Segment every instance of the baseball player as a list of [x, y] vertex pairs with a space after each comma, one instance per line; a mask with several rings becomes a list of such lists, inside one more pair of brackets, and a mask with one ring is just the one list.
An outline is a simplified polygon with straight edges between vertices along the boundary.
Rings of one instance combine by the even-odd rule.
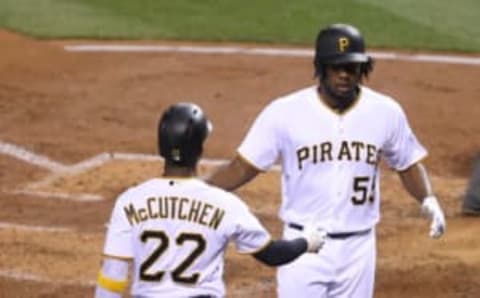
[[127, 285], [129, 270], [129, 260], [133, 260], [133, 273], [131, 277], [131, 293], [133, 297], [225, 297], [225, 290], [223, 279], [224, 253], [230, 240], [234, 242], [237, 252], [251, 254], [258, 260], [268, 265], [277, 266], [291, 261], [306, 252], [316, 252], [322, 247], [326, 237], [326, 232], [310, 226], [295, 239], [272, 241], [270, 235], [239, 198], [218, 188], [208, 185], [196, 177], [196, 166], [202, 152], [203, 144], [210, 130], [208, 121], [200, 108], [192, 103], [180, 103], [172, 106], [163, 114], [158, 127], [159, 150], [165, 161], [163, 177], [151, 179], [122, 193], [116, 201], [111, 217], [105, 242], [103, 266], [98, 275], [95, 297], [111, 298], [121, 297]]
[[437, 238], [443, 234], [446, 226], [444, 214], [433, 191], [425, 169], [420, 161], [428, 154], [415, 136], [400, 105], [392, 98], [362, 85], [362, 81], [373, 70], [373, 61], [365, 52], [364, 38], [353, 25], [335, 24], [322, 29], [317, 36], [314, 64], [318, 85], [302, 89], [272, 101], [258, 116], [238, 149], [238, 154], [230, 163], [208, 178], [209, 182], [227, 190], [233, 190], [247, 182], [280, 160], [282, 169], [282, 201], [279, 215], [284, 224], [283, 238], [290, 239], [300, 236], [304, 228], [303, 223], [313, 218], [318, 218], [318, 222], [328, 233], [328, 240], [324, 248], [317, 254], [308, 254], [277, 270], [277, 289], [279, 297], [373, 297], [376, 256], [375, 226], [379, 220], [380, 193], [379, 186], [379, 161], [383, 158], [391, 168], [398, 172], [405, 188], [421, 205], [421, 210], [431, 218], [430, 237]]

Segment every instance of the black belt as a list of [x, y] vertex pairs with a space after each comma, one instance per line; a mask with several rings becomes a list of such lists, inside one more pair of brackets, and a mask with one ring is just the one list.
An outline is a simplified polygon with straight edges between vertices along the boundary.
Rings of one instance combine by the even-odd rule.
[[[335, 239], [345, 239], [352, 236], [357, 236], [364, 235], [369, 233], [371, 229], [368, 229], [364, 230], [351, 232], [333, 233], [329, 233], [326, 235], [330, 238]], [[298, 230], [302, 231], [304, 228], [304, 226], [296, 223], [288, 223], [288, 227]]]

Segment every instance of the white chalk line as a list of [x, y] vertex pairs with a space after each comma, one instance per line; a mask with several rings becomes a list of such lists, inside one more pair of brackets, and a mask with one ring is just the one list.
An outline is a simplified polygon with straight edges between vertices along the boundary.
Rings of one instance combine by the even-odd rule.
[[52, 284], [61, 285], [86, 286], [93, 286], [97, 283], [93, 280], [89, 280], [85, 281], [79, 280], [68, 280], [70, 281], [62, 280], [54, 280], [36, 274], [16, 271], [8, 269], [0, 269], [0, 276], [16, 280], [25, 281], [32, 281], [36, 282]]
[[[65, 174], [76, 174], [83, 171], [100, 166], [111, 160], [130, 160], [153, 161], [163, 161], [163, 158], [157, 155], [144, 154], [138, 153], [106, 153], [101, 153], [88, 159], [73, 165], [65, 165], [55, 161], [43, 155], [35, 153], [15, 144], [4, 142], [0, 140], [0, 154], [8, 155], [15, 158], [30, 164], [38, 166], [54, 173]], [[222, 159], [201, 159], [200, 164], [212, 166], [216, 166], [225, 164], [229, 161]]]
[[66, 166], [62, 164], [52, 160], [45, 156], [39, 155], [25, 149], [17, 145], [5, 142], [0, 140], [0, 153], [11, 156], [15, 158], [26, 162], [33, 165], [39, 166], [48, 170], [56, 172], [62, 171], [66, 169]]
[[[52, 160], [45, 156], [29, 151], [24, 148], [14, 144], [4, 142], [0, 140], [0, 154], [5, 154], [23, 161], [29, 164], [39, 166], [52, 172], [52, 174], [41, 180], [30, 183], [21, 189], [9, 190], [3, 190], [4, 192], [12, 194], [22, 194], [42, 198], [57, 199], [90, 202], [100, 201], [106, 199], [102, 196], [97, 194], [81, 193], [76, 194], [74, 193], [50, 192], [38, 190], [43, 186], [47, 186], [60, 177], [82, 173], [94, 168], [99, 167], [112, 160], [141, 161], [148, 161], [150, 162], [163, 161], [163, 158], [157, 155], [153, 155], [136, 153], [102, 153], [73, 165], [65, 165]], [[229, 160], [223, 159], [212, 159], [204, 158], [199, 161], [199, 165], [212, 166], [216, 167], [227, 164]], [[274, 165], [271, 170], [276, 171], [280, 171], [280, 166]]]
[[[160, 45], [141, 45], [87, 44], [81, 45], [68, 45], [64, 46], [64, 50], [70, 52], [98, 52], [121, 53], [142, 53], [169, 52], [202, 54], [247, 55], [272, 56], [303, 57], [313, 57], [314, 51], [310, 49], [286, 48], [252, 48], [240, 47], [200, 46], [182, 46]], [[372, 51], [367, 53], [376, 59], [383, 60], [393, 60], [436, 63], [476, 65], [480, 65], [480, 57], [470, 57], [454, 55], [414, 54], [406, 54], [391, 52]]]
[[111, 160], [111, 153], [102, 153], [73, 165], [67, 166], [61, 171], [55, 172], [45, 178], [44, 179], [32, 182], [26, 186], [26, 190], [33, 190], [38, 189], [44, 186], [50, 185], [52, 182], [61, 177], [64, 177], [68, 175], [73, 175], [82, 173], [90, 169], [98, 167]]
[[[68, 173], [75, 170], [75, 167], [68, 166], [52, 160], [46, 156], [35, 153], [15, 144], [4, 142], [0, 140], [0, 154], [8, 155], [32, 165], [38, 166], [52, 172], [57, 174], [51, 176], [57, 177], [60, 175]], [[24, 189], [6, 191], [7, 193], [16, 194], [21, 194], [43, 198], [51, 198], [72, 200], [79, 201], [98, 201], [104, 199], [101, 196], [93, 194], [78, 194], [60, 193], [46, 192], [35, 190], [38, 187], [31, 186]], [[94, 165], [99, 163], [94, 160], [88, 160], [80, 164]], [[48, 182], [54, 179], [49, 177]]]
[[19, 189], [17, 190], [7, 191], [7, 193], [18, 195], [24, 195], [31, 196], [39, 198], [52, 199], [56, 199], [73, 201], [88, 202], [94, 202], [101, 201], [105, 199], [102, 195], [84, 193], [76, 194], [72, 193], [52, 192], [48, 192], [30, 189]]
[[66, 227], [50, 226], [28, 225], [8, 222], [0, 222], [0, 229], [12, 229], [25, 231], [42, 232], [70, 232], [74, 230]]
[[[162, 157], [158, 155], [137, 153], [105, 152], [97, 155], [73, 165], [66, 165], [53, 161], [47, 157], [27, 150], [20, 146], [13, 144], [4, 142], [0, 140], [0, 154], [8, 155], [31, 164], [39, 166], [55, 173], [66, 174], [76, 174], [102, 165], [111, 160], [126, 160], [155, 161], [163, 161]], [[219, 166], [227, 164], [229, 160], [225, 159], [220, 159], [202, 158], [199, 162], [200, 165], [213, 166]]]
[[[125, 160], [156, 161], [163, 161], [163, 158], [157, 155], [140, 154], [134, 153], [111, 153], [111, 160]], [[219, 159], [203, 158], [199, 160], [199, 165], [210, 166], [216, 167], [228, 164], [229, 160], [227, 159]], [[281, 167], [279, 165], [275, 165], [270, 168], [270, 170], [275, 171], [280, 171]]]

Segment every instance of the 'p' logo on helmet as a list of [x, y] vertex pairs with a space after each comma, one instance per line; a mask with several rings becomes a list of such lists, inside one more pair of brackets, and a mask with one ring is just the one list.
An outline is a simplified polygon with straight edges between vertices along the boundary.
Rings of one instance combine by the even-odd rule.
[[337, 42], [338, 43], [338, 47], [340, 52], [345, 52], [348, 47], [349, 47], [350, 43], [349, 39], [345, 37], [340, 37]]

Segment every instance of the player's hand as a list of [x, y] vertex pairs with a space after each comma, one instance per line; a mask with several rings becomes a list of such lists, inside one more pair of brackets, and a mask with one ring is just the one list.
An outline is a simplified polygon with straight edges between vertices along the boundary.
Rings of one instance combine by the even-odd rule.
[[305, 225], [303, 232], [303, 236], [307, 241], [308, 246], [307, 248], [307, 252], [318, 252], [324, 245], [327, 238], [327, 232], [323, 229], [315, 225], [307, 225], [306, 227]]
[[437, 198], [434, 196], [428, 196], [423, 201], [421, 209], [423, 214], [427, 216], [431, 219], [430, 232], [430, 237], [435, 239], [441, 237], [444, 233], [446, 229], [446, 222], [445, 218], [444, 213], [438, 202]]

